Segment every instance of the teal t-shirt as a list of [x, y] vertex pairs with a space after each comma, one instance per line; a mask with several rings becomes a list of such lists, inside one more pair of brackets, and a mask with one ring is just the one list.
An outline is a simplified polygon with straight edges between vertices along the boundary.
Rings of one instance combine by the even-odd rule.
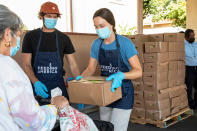
[[[135, 55], [139, 54], [138, 53], [135, 47], [135, 46], [131, 40], [123, 36], [119, 35], [117, 35], [117, 38], [120, 46], [120, 50], [121, 56], [123, 60], [123, 61], [127, 66], [130, 70], [131, 68], [131, 67], [128, 61], [129, 59]], [[99, 48], [101, 43], [101, 39], [97, 38], [99, 39], [94, 40], [91, 48], [91, 54], [90, 54], [92, 58], [96, 59], [98, 62], [98, 56]], [[105, 50], [112, 50], [116, 49], [116, 41], [111, 42], [113, 43], [107, 44], [103, 43], [101, 48], [103, 48]]]

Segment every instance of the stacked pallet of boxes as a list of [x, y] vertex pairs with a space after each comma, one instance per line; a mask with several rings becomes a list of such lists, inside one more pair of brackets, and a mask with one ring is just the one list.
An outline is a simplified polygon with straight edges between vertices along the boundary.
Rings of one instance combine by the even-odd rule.
[[[144, 79], [140, 78], [136, 80], [131, 81], [133, 82], [134, 90], [135, 90], [134, 93], [134, 107], [132, 112], [133, 112], [131, 116], [134, 119], [145, 119], [145, 115], [144, 98], [144, 93], [143, 84], [143, 80]], [[143, 46], [145, 41], [149, 40], [148, 39], [146, 35], [137, 35], [133, 36], [130, 36], [130, 37], [136, 48], [138, 52], [138, 57], [140, 61], [142, 68], [143, 69], [144, 58], [143, 57], [144, 50], [144, 46]]]
[[[182, 109], [187, 107], [187, 96], [185, 87], [184, 82], [185, 75], [184, 48], [184, 34], [178, 33], [171, 34], [166, 34], [144, 35], [139, 35], [132, 40], [134, 44], [135, 44], [137, 48], [140, 42], [142, 46], [142, 50], [138, 50], [139, 56], [143, 56], [143, 61], [140, 60], [143, 66], [143, 80], [141, 79], [133, 81], [135, 93], [134, 94], [135, 98], [134, 103], [134, 107], [132, 112], [131, 119], [136, 120], [154, 120], [152, 121], [162, 120], [178, 112]], [[137, 37], [143, 37], [142, 39]]]
[[167, 42], [168, 42], [169, 58], [169, 68], [168, 77], [169, 85], [168, 83], [169, 88], [169, 92], [171, 111], [171, 115], [172, 115], [187, 107], [188, 107], [188, 103], [186, 90], [186, 86], [184, 85], [185, 81], [185, 61], [184, 42], [184, 34], [182, 33], [167, 33], [169, 34], [164, 34], [164, 41]]
[[170, 104], [169, 93], [167, 92], [161, 93], [160, 91], [165, 89], [168, 88], [168, 42], [163, 42], [163, 34], [159, 34], [157, 35], [150, 35], [149, 38], [149, 42], [145, 42], [145, 47], [144, 62], [145, 60], [144, 67], [143, 79], [144, 85], [144, 90], [145, 108], [146, 112], [145, 110], [146, 119], [149, 120], [160, 120], [165, 118], [169, 116], [170, 114]]

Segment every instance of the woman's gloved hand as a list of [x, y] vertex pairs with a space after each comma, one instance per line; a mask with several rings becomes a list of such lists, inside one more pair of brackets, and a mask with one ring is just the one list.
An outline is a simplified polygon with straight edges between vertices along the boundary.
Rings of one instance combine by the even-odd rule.
[[76, 80], [79, 80], [83, 78], [80, 74], [79, 76], [76, 77]]
[[124, 73], [122, 72], [117, 72], [117, 73], [110, 75], [107, 79], [106, 77], [106, 81], [109, 81], [113, 79], [111, 90], [113, 92], [115, 92], [115, 89], [121, 87], [122, 85], [122, 81], [125, 77]]
[[37, 80], [34, 84], [34, 89], [37, 96], [41, 96], [43, 98], [48, 98], [48, 94], [45, 92], [48, 92], [47, 88], [42, 82], [38, 81]]

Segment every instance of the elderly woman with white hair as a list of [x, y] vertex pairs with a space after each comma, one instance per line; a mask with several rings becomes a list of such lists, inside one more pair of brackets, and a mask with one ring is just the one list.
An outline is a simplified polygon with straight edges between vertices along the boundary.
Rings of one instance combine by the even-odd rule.
[[20, 37], [22, 26], [22, 22], [18, 16], [3, 5], [0, 4], [0, 68], [0, 126], [0, 131], [19, 131], [23, 130], [28, 131], [32, 130], [33, 131], [50, 130], [53, 128], [56, 121], [57, 111], [56, 107], [60, 108], [60, 109], [68, 105], [67, 99], [62, 96], [57, 96], [52, 99], [54, 105], [39, 106], [33, 95], [32, 85], [29, 79], [20, 67], [11, 56], [14, 56], [20, 48]]

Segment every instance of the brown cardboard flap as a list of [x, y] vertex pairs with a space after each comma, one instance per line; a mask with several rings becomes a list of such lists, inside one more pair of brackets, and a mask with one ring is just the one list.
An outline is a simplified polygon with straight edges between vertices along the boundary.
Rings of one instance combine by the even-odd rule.
[[147, 61], [148, 63], [153, 62], [161, 63], [162, 62], [168, 62], [168, 58], [169, 54], [167, 53], [147, 53], [143, 54], [145, 64]]
[[143, 81], [146, 82], [159, 82], [168, 81], [168, 72], [157, 73], [155, 72], [143, 72]]
[[144, 82], [144, 90], [149, 91], [157, 91], [168, 88], [168, 81], [163, 81], [161, 82]]
[[168, 99], [158, 100], [153, 100], [151, 101], [145, 100], [145, 106], [146, 110], [164, 110], [162, 109], [170, 108], [170, 102], [169, 97]]
[[179, 96], [177, 97], [171, 98], [170, 100], [171, 104], [171, 108], [178, 106], [181, 104], [181, 97]]
[[134, 107], [131, 114], [131, 118], [134, 118], [145, 119], [145, 109], [143, 108], [138, 108]]
[[145, 42], [145, 52], [148, 53], [154, 53], [167, 52], [168, 50], [168, 43], [166, 42]]
[[164, 72], [168, 72], [168, 62], [164, 62], [166, 63], [144, 63], [144, 72], [156, 72], [160, 73]]
[[169, 96], [168, 92], [160, 94], [160, 93], [157, 92], [159, 91], [144, 91], [144, 99], [147, 100], [151, 100], [149, 101], [153, 100], [151, 101], [160, 100], [168, 99], [169, 97]]
[[170, 114], [170, 108], [166, 108], [168, 109], [160, 110], [146, 110], [146, 119], [155, 120], [162, 120], [169, 116]]
[[144, 101], [138, 100], [134, 100], [134, 107], [140, 108], [144, 108]]
[[184, 41], [184, 33], [164, 33], [164, 41], [167, 42], [179, 42]]

